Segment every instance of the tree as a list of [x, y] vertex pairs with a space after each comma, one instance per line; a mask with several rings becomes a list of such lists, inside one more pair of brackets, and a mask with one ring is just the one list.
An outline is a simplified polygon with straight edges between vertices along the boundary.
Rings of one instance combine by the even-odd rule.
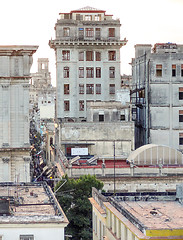
[[[101, 181], [97, 180], [95, 176], [87, 175], [83, 175], [85, 176], [80, 176], [80, 178], [76, 180], [74, 179], [69, 179], [67, 175], [56, 187], [58, 191], [56, 196], [66, 215], [70, 223], [66, 229], [66, 234], [72, 235], [72, 240], [87, 240], [92, 239], [92, 207], [88, 199], [92, 194], [92, 186], [99, 190], [103, 188], [103, 184]], [[68, 181], [59, 189], [59, 188], [66, 179]]]

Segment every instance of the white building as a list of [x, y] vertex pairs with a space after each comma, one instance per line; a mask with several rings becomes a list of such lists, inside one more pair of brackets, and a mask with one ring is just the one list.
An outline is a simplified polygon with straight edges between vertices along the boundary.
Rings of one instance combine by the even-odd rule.
[[68, 225], [68, 221], [64, 213], [56, 199], [50, 187], [45, 183], [44, 184], [40, 183], [25, 183], [15, 184], [1, 183], [0, 186], [0, 240], [10, 240], [14, 239], [25, 240], [42, 240], [49, 239], [60, 240], [64, 240], [64, 228]]
[[60, 17], [55, 26], [56, 35], [54, 40], [50, 40], [49, 44], [55, 51], [56, 57], [57, 79], [57, 91], [56, 95], [57, 103], [57, 118], [68, 120], [72, 119], [76, 120], [86, 118], [86, 107], [88, 101], [108, 101], [115, 100], [116, 91], [120, 88], [121, 84], [120, 67], [120, 48], [126, 44], [126, 39], [120, 41], [120, 28], [121, 24], [119, 19], [115, 20], [112, 15], [107, 15], [105, 11], [96, 9], [89, 7], [85, 7], [85, 8], [74, 10], [69, 13], [60, 13]]
[[32, 56], [37, 50], [38, 46], [30, 46], [23, 45], [19, 46], [0, 46], [0, 182], [5, 181], [19, 181], [30, 182], [30, 154], [29, 131], [29, 92], [30, 70], [32, 63]]

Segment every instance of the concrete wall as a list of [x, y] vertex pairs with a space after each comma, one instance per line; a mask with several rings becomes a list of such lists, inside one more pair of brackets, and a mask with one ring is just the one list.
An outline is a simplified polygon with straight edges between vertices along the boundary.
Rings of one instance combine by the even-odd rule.
[[[134, 125], [132, 122], [116, 123], [118, 122], [108, 123], [87, 123], [81, 122], [83, 123], [65, 123], [61, 125], [60, 134], [60, 141], [62, 145], [62, 141], [63, 142], [72, 144], [77, 143], [88, 143], [94, 145], [89, 145], [89, 153], [92, 155], [96, 155], [100, 157], [114, 157], [114, 142], [115, 140], [116, 157], [127, 157], [131, 152], [134, 148]], [[63, 144], [61, 147], [64, 153], [65, 151]]]
[[30, 160], [31, 162], [30, 153], [30, 149], [20, 149], [18, 150], [7, 149], [3, 150], [0, 150], [0, 182], [30, 182]]
[[2, 239], [5, 240], [11, 240], [13, 239], [18, 240], [20, 239], [20, 235], [34, 235], [34, 239], [44, 240], [46, 239], [50, 239], [54, 237], [55, 240], [64, 240], [64, 227], [55, 226], [50, 224], [49, 225], [45, 224], [33, 224], [35, 225], [29, 224], [29, 228], [27, 225], [21, 224], [5, 224], [7, 225], [1, 224], [0, 229], [0, 236], [2, 236]]
[[[115, 183], [115, 187], [117, 192], [128, 192], [147, 191], [155, 191], [159, 192], [170, 191], [176, 191], [176, 185], [182, 183], [183, 179], [183, 176], [174, 177], [170, 176], [159, 176], [153, 177], [147, 176], [147, 169], [144, 169], [144, 173], [146, 170], [146, 176], [136, 176], [132, 177], [128, 176], [119, 178], [120, 177], [116, 177]], [[113, 192], [114, 190], [114, 178], [100, 177], [100, 180], [104, 183], [104, 187], [105, 191]], [[171, 173], [171, 169], [170, 168], [169, 173]]]

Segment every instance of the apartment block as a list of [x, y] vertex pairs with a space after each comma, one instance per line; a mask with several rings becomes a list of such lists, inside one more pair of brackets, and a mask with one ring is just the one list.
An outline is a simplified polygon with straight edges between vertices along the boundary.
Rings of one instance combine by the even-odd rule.
[[139, 44], [135, 46], [135, 57], [132, 61], [132, 82], [131, 97], [133, 105], [132, 113], [132, 117], [135, 122], [135, 130], [136, 142], [135, 146], [136, 148], [145, 144], [152, 143], [160, 145], [163, 144], [183, 151], [183, 71], [183, 46], [175, 43], [158, 43], [153, 46], [148, 44]]
[[122, 40], [120, 38], [120, 29], [121, 25], [119, 19], [113, 19], [113, 15], [107, 15], [105, 11], [89, 7], [85, 7], [68, 13], [60, 13], [60, 18], [55, 25], [55, 40], [49, 40], [49, 46], [55, 50], [56, 59], [57, 83], [57, 91], [56, 95], [57, 103], [57, 118], [65, 121], [70, 120], [86, 119], [87, 102], [92, 101], [114, 101], [115, 99], [116, 91], [121, 87], [120, 64], [120, 48], [127, 43], [126, 39]]

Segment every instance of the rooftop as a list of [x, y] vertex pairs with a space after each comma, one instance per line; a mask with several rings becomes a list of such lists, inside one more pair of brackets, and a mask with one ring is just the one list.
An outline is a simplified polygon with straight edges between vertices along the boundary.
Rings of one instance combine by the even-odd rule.
[[31, 223], [63, 223], [67, 224], [68, 221], [64, 213], [56, 199], [50, 187], [46, 183], [42, 183], [37, 183], [0, 183], [0, 223]]
[[125, 201], [121, 201], [117, 203], [120, 205], [118, 206], [122, 207], [135, 217], [144, 227], [146, 229], [154, 229], [152, 230], [159, 229], [178, 229], [183, 228], [183, 204], [182, 206], [179, 202], [173, 201]]
[[183, 229], [183, 184], [177, 185], [176, 193], [170, 192], [139, 192], [117, 193], [113, 194], [107, 193], [100, 193], [94, 188], [92, 188], [92, 197], [93, 202], [104, 210], [108, 209], [111, 212], [130, 229], [137, 235], [146, 234], [146, 236], [154, 230], [155, 236], [160, 230], [175, 231], [171, 233], [177, 235], [177, 229], [182, 231], [178, 233], [182, 233]]

